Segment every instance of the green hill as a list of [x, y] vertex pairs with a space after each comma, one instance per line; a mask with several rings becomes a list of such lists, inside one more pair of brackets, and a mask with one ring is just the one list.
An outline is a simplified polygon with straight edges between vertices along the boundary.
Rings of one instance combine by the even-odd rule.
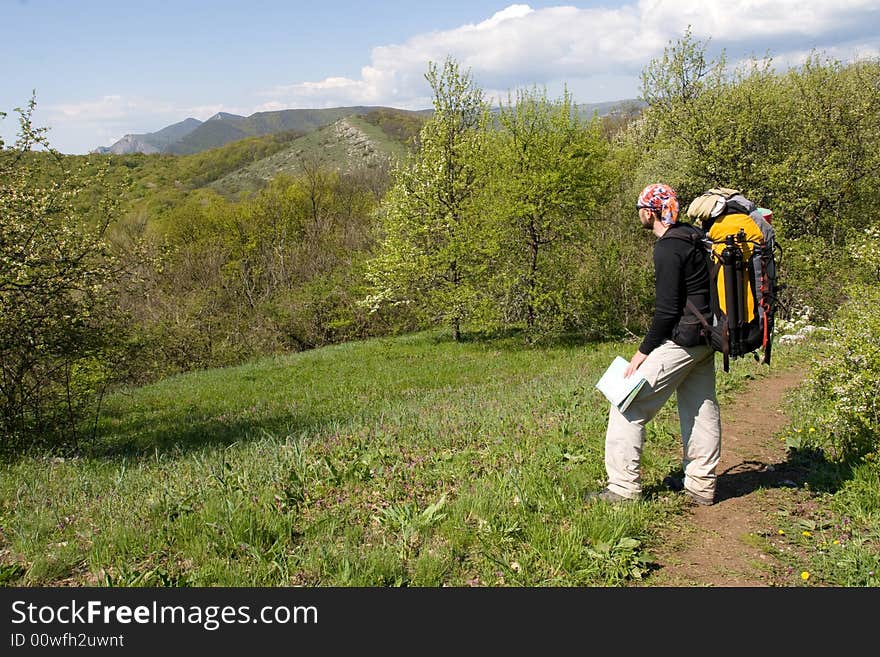
[[255, 134], [266, 134], [279, 131], [294, 130], [309, 132], [325, 126], [344, 117], [368, 112], [372, 108], [361, 106], [347, 107], [320, 109], [285, 110], [270, 112], [261, 112], [253, 114], [242, 121], [242, 129]]
[[235, 122], [225, 119], [213, 119], [205, 122], [181, 139], [167, 146], [165, 152], [176, 154], [192, 154], [218, 147], [234, 141], [257, 135], [246, 131]]
[[[407, 144], [421, 125], [421, 119], [416, 115], [411, 116], [396, 110], [385, 110], [380, 114], [354, 115], [341, 118], [332, 124], [312, 132], [291, 142], [289, 146], [281, 151], [242, 167], [212, 182], [207, 186], [222, 194], [232, 196], [259, 189], [280, 173], [295, 175], [300, 172], [303, 162], [316, 162], [325, 167], [342, 171], [350, 171], [362, 166], [374, 166], [389, 163], [405, 156], [408, 148]], [[394, 132], [390, 135], [383, 126]]]

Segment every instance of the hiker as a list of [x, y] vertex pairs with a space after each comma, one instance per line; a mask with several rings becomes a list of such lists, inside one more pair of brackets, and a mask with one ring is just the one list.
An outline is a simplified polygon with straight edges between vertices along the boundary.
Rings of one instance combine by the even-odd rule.
[[703, 236], [693, 225], [679, 222], [679, 205], [675, 191], [669, 185], [658, 183], [646, 186], [639, 196], [636, 206], [641, 224], [656, 236], [653, 254], [655, 277], [655, 307], [651, 326], [624, 372], [627, 377], [637, 372], [646, 379], [646, 383], [623, 414], [611, 404], [605, 442], [605, 463], [608, 480], [606, 489], [586, 494], [586, 502], [600, 501], [617, 502], [637, 500], [641, 497], [640, 459], [646, 432], [645, 426], [676, 391], [683, 450], [684, 481], [669, 480], [668, 485], [685, 493], [689, 502], [708, 506], [714, 503], [717, 465], [720, 459], [721, 433], [720, 413], [716, 398], [714, 352], [700, 335], [700, 321], [686, 305], [687, 300], [706, 317], [711, 317], [708, 264], [703, 252], [695, 247], [691, 235]]

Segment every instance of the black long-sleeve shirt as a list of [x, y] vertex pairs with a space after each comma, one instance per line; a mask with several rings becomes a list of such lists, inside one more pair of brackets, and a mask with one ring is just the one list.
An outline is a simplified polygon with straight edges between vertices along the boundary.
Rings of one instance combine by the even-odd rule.
[[673, 224], [655, 244], [653, 254], [655, 277], [655, 305], [652, 323], [639, 348], [640, 352], [647, 355], [671, 336], [674, 329], [681, 319], [689, 296], [700, 312], [709, 313], [709, 281], [707, 260], [699, 247], [690, 240], [691, 232], [699, 232], [689, 224]]

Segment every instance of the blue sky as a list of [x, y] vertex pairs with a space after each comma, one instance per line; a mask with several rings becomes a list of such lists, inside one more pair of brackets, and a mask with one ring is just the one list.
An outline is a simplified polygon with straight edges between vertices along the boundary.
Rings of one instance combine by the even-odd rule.
[[417, 109], [430, 106], [430, 93], [423, 76], [428, 62], [454, 56], [492, 99], [521, 86], [540, 85], [557, 95], [566, 84], [578, 103], [638, 97], [640, 70], [690, 25], [695, 37], [709, 40], [711, 53], [724, 49], [730, 61], [770, 54], [778, 67], [797, 65], [813, 49], [841, 61], [880, 56], [880, 0], [655, 0], [517, 3], [485, 0], [417, 2], [399, 0], [300, 2], [293, 1], [95, 0], [0, 0], [0, 110], [11, 114], [0, 123], [0, 134], [9, 143], [17, 125], [12, 109], [25, 104], [36, 89], [37, 123], [50, 127], [50, 143], [63, 152], [84, 153], [97, 146], [110, 144], [127, 133], [151, 132], [190, 116], [204, 120], [219, 110], [245, 115], [264, 110], [365, 104]]

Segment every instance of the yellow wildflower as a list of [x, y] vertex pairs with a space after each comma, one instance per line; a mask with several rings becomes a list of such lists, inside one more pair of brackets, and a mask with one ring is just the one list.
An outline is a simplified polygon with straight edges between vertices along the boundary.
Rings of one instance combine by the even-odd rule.
[[806, 537], [810, 537], [812, 536], [811, 532], [805, 530], [805, 531], [802, 532], [802, 535]]
[[817, 430], [813, 427], [810, 427], [809, 430], [810, 433], [812, 433], [816, 431]]
[[783, 535], [785, 534], [784, 530], [780, 529], [779, 528], [778, 533], [779, 535]]
[[802, 571], [804, 572], [801, 572], [801, 579], [805, 581], [809, 579], [810, 575], [810, 573], [806, 571]]

